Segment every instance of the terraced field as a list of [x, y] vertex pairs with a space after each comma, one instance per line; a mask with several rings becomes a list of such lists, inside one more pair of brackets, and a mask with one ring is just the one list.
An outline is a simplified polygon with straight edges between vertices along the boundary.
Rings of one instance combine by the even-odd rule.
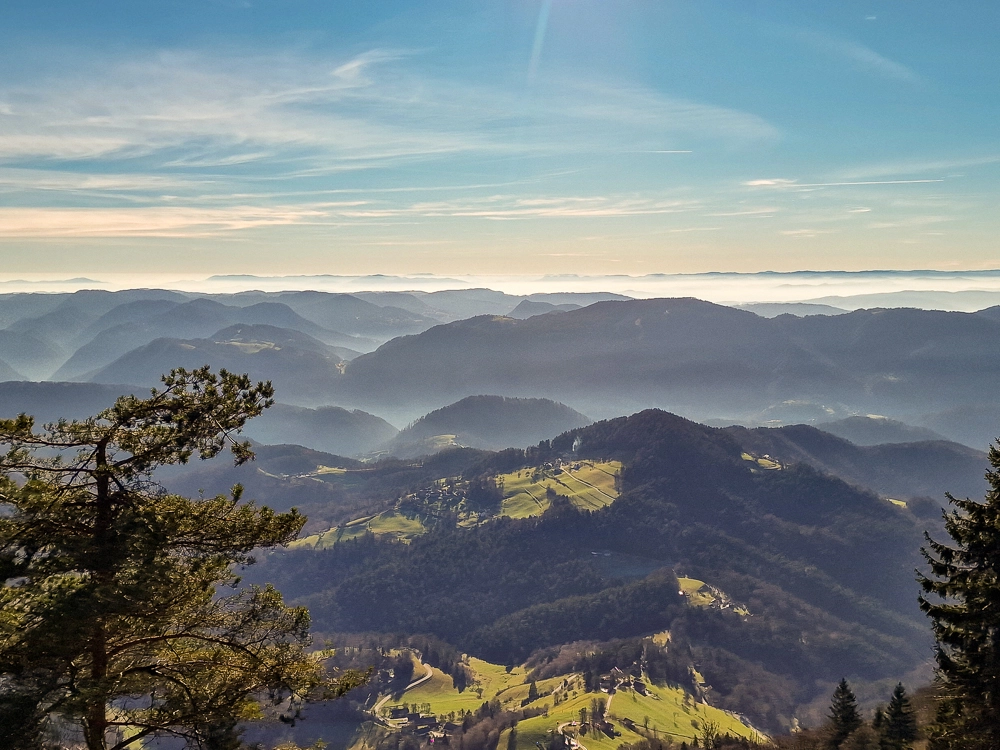
[[288, 546], [292, 548], [302, 548], [323, 549], [332, 546], [338, 542], [352, 539], [369, 532], [379, 535], [390, 535], [403, 540], [407, 540], [424, 533], [426, 529], [419, 518], [409, 517], [394, 509], [377, 515], [354, 520], [342, 526], [296, 540]]
[[550, 489], [569, 498], [572, 503], [581, 509], [594, 510], [610, 505], [618, 496], [616, 485], [616, 475], [621, 471], [621, 463], [616, 461], [601, 462], [582, 461], [564, 464], [561, 468], [539, 469], [525, 469], [500, 476], [504, 489], [504, 497], [501, 514], [516, 518], [521, 518], [539, 515], [550, 506], [546, 491]]

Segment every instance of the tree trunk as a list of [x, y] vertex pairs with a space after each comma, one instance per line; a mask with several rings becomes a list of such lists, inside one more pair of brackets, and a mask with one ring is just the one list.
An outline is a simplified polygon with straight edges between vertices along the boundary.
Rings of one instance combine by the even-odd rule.
[[105, 634], [101, 625], [93, 636], [91, 647], [91, 657], [92, 661], [91, 676], [98, 688], [87, 710], [85, 721], [85, 737], [88, 750], [107, 750], [106, 736], [108, 727], [107, 704], [103, 691], [103, 682], [107, 673], [107, 656]]
[[[107, 441], [101, 441], [96, 447], [96, 470], [94, 474], [97, 486], [96, 499], [97, 507], [94, 536], [96, 554], [92, 568], [92, 575], [99, 598], [103, 595], [102, 591], [113, 579], [113, 566], [111, 559], [113, 512], [110, 490], [110, 476], [107, 458]], [[85, 737], [88, 750], [107, 750], [107, 700], [105, 694], [105, 683], [108, 667], [107, 641], [104, 623], [98, 618], [91, 640], [90, 648], [91, 664], [90, 676], [94, 690], [85, 718]]]

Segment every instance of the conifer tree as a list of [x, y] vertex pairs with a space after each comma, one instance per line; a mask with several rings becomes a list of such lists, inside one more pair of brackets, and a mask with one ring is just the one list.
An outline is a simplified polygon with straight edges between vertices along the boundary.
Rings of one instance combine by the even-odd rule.
[[920, 596], [921, 609], [930, 616], [937, 643], [937, 672], [942, 694], [931, 745], [936, 750], [994, 750], [1000, 747], [1000, 636], [1000, 532], [1000, 446], [1000, 442], [990, 447], [988, 456], [992, 469], [985, 475], [990, 487], [983, 502], [946, 496], [954, 508], [945, 514], [945, 527], [954, 545], [937, 542], [926, 535], [927, 545], [922, 551], [930, 567], [930, 574], [918, 576], [924, 593], [934, 595], [933, 599]]
[[196, 453], [210, 459], [229, 445], [238, 465], [253, 458], [249, 445], [234, 438], [246, 421], [272, 403], [272, 386], [222, 371], [217, 375], [206, 367], [192, 372], [176, 369], [149, 398], [123, 397], [100, 415], [81, 421], [61, 421], [37, 431], [30, 416], [0, 421], [0, 541], [0, 748], [32, 750], [66, 742], [93, 750], [126, 750], [163, 735], [184, 739], [189, 747], [237, 748], [237, 722], [260, 715], [261, 700], [303, 697], [318, 690], [342, 691], [359, 682], [355, 675], [336, 685], [324, 678], [321, 664], [307, 653], [309, 617], [304, 608], [287, 608], [274, 588], [240, 588], [233, 567], [252, 563], [251, 550], [285, 544], [294, 538], [305, 520], [295, 511], [279, 514], [243, 501], [238, 485], [230, 496], [190, 499], [167, 493], [153, 480], [156, 467], [186, 462]]
[[829, 717], [830, 723], [830, 730], [829, 747], [833, 750], [838, 750], [845, 739], [861, 726], [862, 722], [858, 709], [856, 698], [847, 681], [843, 677], [833, 693]]
[[902, 684], [898, 683], [893, 692], [889, 703], [885, 711], [881, 725], [877, 728], [879, 733], [881, 750], [908, 750], [911, 744], [917, 737], [916, 716]]

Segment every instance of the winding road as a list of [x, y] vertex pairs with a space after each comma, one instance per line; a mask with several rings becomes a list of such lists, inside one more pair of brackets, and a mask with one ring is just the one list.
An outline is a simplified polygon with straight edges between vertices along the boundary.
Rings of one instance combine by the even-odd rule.
[[[402, 692], [402, 694], [420, 685], [429, 680], [433, 677], [433, 669], [429, 664], [425, 664], [421, 660], [420, 665], [426, 669], [425, 675], [407, 685]], [[377, 718], [379, 712], [390, 699], [393, 694], [387, 694], [380, 699], [371, 710], [372, 715]]]
[[[565, 736], [564, 729], [567, 726], [573, 725], [575, 722], [565, 722], [557, 726], [557, 732]], [[607, 715], [610, 709], [611, 703], [615, 694], [613, 692], [609, 694], [605, 708], [605, 715]], [[579, 750], [587, 750], [586, 746], [579, 742], [579, 738], [570, 738], [577, 743], [575, 747]]]

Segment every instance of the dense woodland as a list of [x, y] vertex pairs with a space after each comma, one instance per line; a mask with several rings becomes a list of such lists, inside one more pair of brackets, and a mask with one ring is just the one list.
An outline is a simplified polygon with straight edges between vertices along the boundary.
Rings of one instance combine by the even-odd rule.
[[[274, 552], [248, 576], [275, 581], [292, 600], [308, 605], [320, 632], [372, 631], [432, 634], [467, 652], [499, 663], [516, 664], [561, 644], [637, 636], [669, 628], [679, 651], [705, 671], [719, 700], [774, 731], [788, 725], [795, 705], [812, 700], [816, 685], [846, 674], [861, 680], [880, 680], [909, 671], [924, 660], [932, 639], [916, 607], [917, 588], [911, 572], [918, 563], [921, 523], [908, 511], [803, 464], [762, 472], [742, 457], [742, 447], [729, 435], [655, 410], [573, 431], [529, 450], [486, 455], [465, 470], [469, 476], [487, 476], [567, 455], [613, 457], [624, 460], [623, 493], [614, 504], [598, 512], [581, 512], [567, 502], [557, 502], [541, 517], [519, 520], [500, 518], [470, 529], [440, 525], [406, 545], [369, 535], [322, 550]], [[740, 606], [727, 608], [687, 608], [678, 597], [674, 571], [712, 582]], [[644, 561], [648, 574], [618, 573], [605, 562], [617, 556]]]

